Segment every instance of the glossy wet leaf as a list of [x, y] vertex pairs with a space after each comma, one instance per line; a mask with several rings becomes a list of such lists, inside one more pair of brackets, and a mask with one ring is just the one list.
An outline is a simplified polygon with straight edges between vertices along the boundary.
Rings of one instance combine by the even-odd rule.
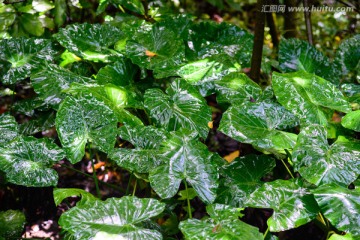
[[155, 240], [162, 239], [162, 235], [156, 230], [145, 228], [144, 222], [151, 218], [156, 216], [165, 210], [165, 204], [158, 201], [158, 200], [147, 198], [140, 199], [140, 198], [126, 196], [121, 198], [110, 198], [105, 201], [96, 200], [74, 207], [61, 215], [59, 223], [62, 228], [72, 234], [77, 239], [85, 240], [87, 239], [91, 239], [100, 232], [107, 234], [110, 237], [115, 237], [125, 239], [151, 239]]
[[218, 192], [218, 196], [216, 202], [218, 202], [236, 207], [243, 207], [245, 202], [249, 197], [251, 193], [263, 184], [261, 178], [275, 167], [275, 160], [269, 156], [263, 155], [255, 155], [251, 154], [243, 157], [237, 158], [229, 164], [224, 166], [220, 174], [225, 177], [220, 181], [220, 186]]
[[18, 210], [9, 210], [5, 211], [1, 211], [0, 214], [0, 239], [8, 240], [12, 240], [19, 239], [20, 237], [26, 222], [26, 219], [24, 213]]
[[351, 103], [356, 103], [360, 105], [360, 85], [356, 84], [347, 83], [342, 85], [341, 84], [341, 88], [344, 94], [347, 98], [347, 100]]
[[65, 157], [64, 152], [55, 144], [48, 139], [45, 138], [39, 139], [32, 137], [18, 137], [0, 149], [0, 168], [6, 175], [7, 182], [30, 187], [57, 186], [58, 176], [56, 171], [50, 167]]
[[217, 96], [217, 102], [227, 102], [232, 104], [232, 105], [236, 104], [240, 104], [246, 101], [256, 100], [261, 97], [262, 91], [260, 86], [253, 81], [243, 73], [230, 73], [222, 78], [222, 79], [218, 81], [214, 81], [215, 89]]
[[344, 127], [355, 131], [360, 132], [360, 110], [356, 110], [358, 111], [354, 111], [347, 114], [343, 117], [341, 123]]
[[86, 95], [85, 94], [77, 97], [69, 96], [61, 103], [56, 118], [56, 127], [59, 138], [68, 158], [71, 163], [79, 162], [83, 157], [85, 153], [85, 144], [89, 141], [96, 145], [101, 151], [110, 152], [114, 146], [116, 138], [117, 118], [111, 109], [101, 101], [98, 100], [90, 95]]
[[148, 173], [152, 169], [158, 166], [164, 160], [160, 154], [159, 148], [162, 141], [166, 139], [166, 135], [165, 131], [156, 128], [151, 126], [144, 126], [128, 127], [124, 126], [119, 129], [119, 134], [120, 138], [126, 140], [132, 144], [135, 148], [134, 149], [122, 148], [115, 148], [108, 157], [115, 161], [118, 165], [127, 169], [141, 173]]
[[76, 196], [81, 197], [80, 201], [77, 203], [77, 207], [78, 206], [98, 200], [92, 194], [84, 190], [75, 188], [55, 188], [53, 191], [54, 201], [56, 206], [58, 206], [65, 198]]
[[84, 84], [72, 83], [70, 88], [65, 91], [69, 94], [76, 96], [80, 96], [84, 94], [92, 96], [98, 100], [102, 102], [112, 110], [117, 118], [119, 122], [132, 126], [143, 125], [142, 121], [136, 116], [129, 112], [126, 108], [143, 108], [141, 98], [138, 90], [132, 86], [128, 86], [124, 87], [120, 86], [116, 86], [112, 84], [101, 85], [95, 84]]
[[126, 55], [131, 59], [133, 63], [145, 68], [154, 70], [158, 72], [165, 71], [173, 68], [183, 63], [184, 59], [184, 45], [182, 40], [177, 38], [175, 33], [170, 29], [154, 25], [150, 31], [141, 31], [135, 34], [132, 40], [128, 40], [126, 44]]
[[119, 53], [113, 49], [113, 45], [118, 41], [124, 37], [122, 31], [115, 27], [108, 25], [91, 24], [87, 23], [81, 24], [73, 24], [59, 30], [59, 33], [53, 35], [58, 42], [63, 46], [71, 52], [84, 59], [97, 62], [99, 61], [104, 62], [109, 62], [112, 58], [121, 56]]
[[99, 70], [98, 74], [96, 75], [96, 79], [97, 83], [102, 84], [113, 84], [117, 86], [126, 86], [130, 84], [136, 76], [136, 75], [139, 70], [139, 69], [136, 65], [132, 64], [130, 60], [128, 59], [124, 59], [124, 58], [112, 64], [109, 64]]
[[66, 95], [62, 91], [69, 88], [72, 82], [84, 83], [88, 82], [92, 82], [93, 80], [76, 74], [66, 69], [54, 64], [46, 64], [41, 68], [31, 74], [31, 82], [33, 87], [35, 91], [38, 95], [40, 99], [43, 99], [46, 104], [57, 106], [64, 99]]
[[239, 220], [240, 210], [226, 205], [214, 204], [206, 207], [207, 211], [210, 216], [211, 217], [203, 220], [194, 219], [190, 219], [180, 222], [179, 227], [186, 239], [195, 239], [199, 240], [206, 239], [227, 239], [232, 239], [245, 240], [243, 239], [259, 240], [263, 239], [263, 235], [259, 232], [258, 228], [254, 227], [243, 222]]
[[213, 162], [215, 158], [220, 158], [219, 156], [209, 151], [205, 145], [199, 142], [197, 133], [187, 129], [181, 129], [180, 131], [172, 132], [171, 137], [162, 143], [160, 149], [165, 160], [164, 164], [150, 171], [149, 179], [152, 187], [161, 198], [169, 198], [174, 196], [177, 192], [181, 182], [183, 180], [187, 181], [194, 188], [201, 200], [206, 203], [210, 203], [214, 201], [216, 197], [216, 190], [218, 186], [218, 180], [219, 176], [217, 170], [217, 165]]
[[40, 12], [45, 12], [50, 10], [54, 8], [55, 7], [53, 3], [48, 0], [33, 0], [32, 3], [32, 5], [35, 11]]
[[38, 114], [33, 117], [34, 118], [20, 125], [19, 126], [19, 132], [24, 135], [32, 135], [36, 133], [48, 130], [54, 126], [55, 126], [55, 112], [47, 112], [39, 114]]
[[14, 117], [8, 114], [3, 114], [1, 115], [0, 116], [0, 147], [5, 145], [18, 136], [18, 131], [19, 131], [17, 122], [16, 121]]
[[206, 21], [208, 22], [202, 22], [193, 25], [189, 34], [186, 51], [186, 57], [191, 61], [221, 54], [225, 54], [234, 59], [244, 68], [250, 66], [250, 62], [253, 45], [253, 36], [246, 31], [228, 23], [223, 23], [219, 24], [214, 22]]
[[359, 226], [360, 220], [360, 189], [358, 188], [350, 190], [345, 187], [341, 187], [335, 184], [326, 184], [328, 185], [323, 185], [313, 190], [312, 191], [318, 203], [323, 214], [330, 222], [334, 226], [339, 230], [351, 233], [354, 239], [360, 239], [360, 230]]
[[303, 185], [302, 180], [277, 180], [265, 183], [251, 194], [247, 202], [247, 206], [259, 208], [272, 208], [274, 211], [272, 216], [267, 221], [267, 223], [271, 232], [276, 232], [283, 231], [301, 226], [309, 222], [316, 217], [319, 211], [319, 208], [313, 196]]
[[156, 126], [165, 128], [169, 131], [173, 131], [182, 128], [190, 129], [199, 133], [201, 137], [206, 138], [209, 130], [207, 124], [211, 119], [211, 112], [204, 99], [195, 88], [190, 85], [183, 80], [176, 79], [167, 89], [165, 94], [161, 89], [150, 89], [145, 92], [144, 99], [144, 105]]
[[325, 127], [318, 125], [314, 125], [303, 128], [298, 137], [298, 140], [293, 152], [292, 156], [294, 164], [294, 169], [300, 173], [302, 177], [313, 184], [318, 185], [329, 183], [335, 183], [346, 186], [355, 181], [360, 173], [360, 143], [347, 141], [343, 142], [339, 140], [329, 146], [327, 140], [327, 133]]
[[57, 53], [53, 50], [51, 41], [46, 39], [24, 38], [15, 38], [11, 39], [4, 39], [0, 41], [0, 60], [5, 62], [8, 64], [8, 68], [4, 68], [0, 70], [1, 78], [3, 83], [8, 84], [13, 84], [18, 81], [20, 81], [30, 76], [31, 70], [42, 65], [44, 61], [51, 62], [56, 54]]
[[314, 47], [307, 42], [299, 39], [291, 38], [293, 39], [284, 39], [280, 42], [279, 51], [279, 67], [282, 72], [294, 72], [303, 70], [309, 73], [313, 73], [335, 84], [339, 84], [339, 76], [338, 72], [333, 70], [334, 67], [328, 58]]
[[295, 144], [297, 136], [295, 134], [283, 131], [281, 129], [291, 128], [298, 125], [297, 118], [280, 105], [276, 103], [268, 102], [261, 102], [257, 103], [249, 102], [245, 102], [241, 105], [236, 105], [232, 106], [224, 113], [220, 123], [219, 130], [231, 137], [241, 142], [248, 143], [263, 149], [273, 149], [277, 151], [284, 151], [282, 150], [292, 148]]
[[358, 74], [360, 74], [359, 70], [360, 58], [360, 34], [358, 34], [348, 39], [342, 41], [340, 46], [339, 47], [336, 52], [336, 55], [334, 61], [336, 65], [337, 69], [341, 70], [341, 75], [345, 75], [352, 71], [357, 71]]
[[282, 74], [273, 72], [272, 85], [278, 101], [287, 109], [299, 118], [302, 124], [316, 124], [327, 125], [327, 118], [322, 108], [323, 107], [347, 113], [351, 111], [349, 104], [336, 86], [322, 78], [310, 73], [299, 71], [301, 72], [287, 73]]

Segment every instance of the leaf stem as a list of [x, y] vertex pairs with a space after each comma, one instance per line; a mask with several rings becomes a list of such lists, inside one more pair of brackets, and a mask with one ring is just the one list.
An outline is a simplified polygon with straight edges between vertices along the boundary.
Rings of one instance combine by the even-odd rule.
[[289, 174], [290, 174], [291, 178], [295, 179], [293, 178], [295, 178], [293, 174], [292, 174], [290, 170], [287, 166], [285, 162], [284, 163], [283, 159], [280, 159], [280, 160], [283, 164]]
[[189, 196], [187, 183], [185, 179], [184, 182], [184, 183], [187, 195], [187, 205], [188, 210], [189, 218], [192, 218], [191, 206], [189, 197], [188, 196]]
[[91, 147], [90, 145], [88, 146], [89, 158], [90, 160], [92, 165], [93, 175], [93, 179], [95, 184], [97, 197], [100, 199], [101, 197], [101, 195], [99, 187], [99, 182], [97, 176], [95, 167], [93, 159], [92, 150], [91, 152]]
[[[89, 178], [93, 178], [93, 176], [83, 172], [79, 170], [72, 167], [68, 166], [65, 164], [60, 164], [61, 167], [64, 167], [69, 169], [73, 171], [83, 175]], [[124, 193], [124, 190], [123, 189], [118, 187], [118, 186], [104, 182], [105, 181], [98, 180], [98, 182], [109, 187], [119, 191], [123, 193]]]
[[265, 232], [264, 235], [264, 239], [265, 239], [269, 231], [269, 227], [268, 227]]
[[136, 192], [137, 186], [137, 178], [135, 178], [135, 182], [132, 195], [134, 197]]
[[127, 186], [125, 194], [126, 196], [129, 195], [130, 190], [130, 186], [133, 178], [134, 177], [132, 173], [130, 173], [130, 175]]

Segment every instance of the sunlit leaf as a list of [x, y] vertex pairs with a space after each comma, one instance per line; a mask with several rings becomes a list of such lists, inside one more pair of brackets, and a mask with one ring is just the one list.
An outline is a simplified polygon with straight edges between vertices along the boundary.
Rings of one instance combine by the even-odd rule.
[[65, 157], [64, 152], [55, 144], [48, 139], [45, 138], [41, 139], [37, 139], [33, 137], [18, 137], [0, 149], [0, 168], [6, 175], [7, 181], [19, 185], [40, 187], [47, 186], [57, 186], [58, 176], [56, 171], [50, 168], [51, 166]]
[[5, 145], [16, 137], [18, 136], [18, 125], [14, 117], [10, 115], [6, 114], [2, 114], [4, 115], [0, 115], [0, 146], [4, 146]]
[[209, 130], [207, 124], [211, 119], [211, 112], [204, 99], [195, 88], [188, 84], [183, 80], [175, 80], [167, 89], [165, 94], [159, 89], [150, 89], [145, 92], [144, 99], [144, 105], [155, 124], [159, 127], [162, 127], [170, 131], [177, 130], [181, 128], [187, 128], [198, 132], [202, 138], [206, 138]]
[[316, 185], [319, 185], [329, 183], [335, 183], [346, 186], [355, 181], [360, 173], [360, 143], [354, 142], [343, 142], [338, 140], [330, 146], [328, 145], [326, 129], [322, 126], [317, 125], [313, 125], [303, 128], [298, 137], [298, 140], [293, 152], [292, 156], [294, 164], [294, 169], [300, 173], [306, 180]]
[[278, 101], [287, 109], [299, 118], [302, 124], [316, 124], [327, 125], [327, 118], [322, 108], [323, 107], [347, 113], [351, 111], [349, 104], [344, 98], [342, 94], [335, 85], [313, 74], [302, 71], [298, 72], [281, 74], [273, 71], [273, 79], [272, 77], [273, 88]]
[[144, 223], [147, 220], [160, 214], [165, 209], [165, 204], [154, 199], [146, 198], [141, 199], [139, 198], [126, 196], [121, 198], [110, 198], [105, 201], [95, 200], [74, 207], [61, 215], [59, 222], [60, 226], [66, 231], [72, 234], [76, 239], [83, 240], [92, 239], [100, 233], [108, 237], [116, 239], [144, 239], [155, 240], [162, 239], [162, 235], [158, 231], [151, 229], [147, 229]]
[[231, 137], [241, 142], [248, 143], [263, 149], [273, 149], [279, 151], [284, 151], [282, 150], [292, 148], [295, 144], [297, 136], [295, 134], [283, 131], [280, 130], [297, 126], [297, 119], [289, 112], [281, 106], [275, 103], [267, 102], [254, 103], [252, 102], [245, 102], [241, 105], [235, 105], [230, 107], [224, 114], [220, 123], [219, 130]]
[[213, 158], [221, 158], [217, 155], [210, 152], [198, 139], [197, 133], [183, 128], [182, 130], [172, 133], [170, 138], [162, 143], [160, 149], [162, 151], [162, 155], [165, 159], [165, 163], [150, 171], [149, 179], [152, 187], [161, 198], [169, 198], [174, 196], [177, 192], [182, 180], [188, 181], [195, 190], [202, 201], [206, 203], [210, 203], [214, 201], [216, 197], [216, 190], [218, 186], [218, 179], [219, 177], [215, 163], [213, 163]]
[[186, 239], [200, 240], [207, 239], [211, 240], [220, 239], [230, 239], [245, 240], [243, 239], [259, 240], [263, 239], [263, 235], [259, 232], [258, 228], [254, 227], [243, 222], [239, 220], [240, 210], [226, 205], [214, 204], [206, 207], [208, 213], [211, 217], [204, 220], [192, 219], [185, 220], [180, 223], [179, 227]]
[[341, 123], [344, 127], [355, 131], [360, 132], [360, 110], [356, 110], [358, 111], [354, 111], [347, 114], [343, 118]]
[[85, 204], [89, 202], [95, 201], [98, 199], [93, 196], [93, 195], [86, 191], [81, 189], [73, 188], [55, 188], [53, 191], [55, 205], [57, 206], [65, 199], [69, 197], [76, 196], [81, 196], [81, 198], [79, 202], [76, 204], [79, 206]]
[[116, 138], [117, 118], [111, 109], [102, 102], [91, 96], [87, 95], [81, 95], [77, 97], [68, 96], [60, 105], [56, 118], [56, 128], [62, 145], [70, 162], [75, 163], [81, 160], [85, 153], [85, 146], [88, 141], [92, 142], [101, 150], [105, 152], [110, 152], [114, 146]]
[[272, 208], [274, 211], [272, 216], [267, 221], [267, 223], [271, 232], [278, 232], [298, 227], [307, 223], [314, 219], [319, 212], [319, 208], [313, 196], [307, 188], [303, 187], [303, 183], [299, 180], [276, 180], [272, 182], [266, 182], [259, 188], [252, 193], [248, 199], [247, 204], [248, 206], [262, 208]]
[[334, 226], [338, 229], [346, 232], [351, 233], [355, 240], [360, 238], [360, 230], [359, 226], [360, 218], [360, 189], [358, 188], [351, 190], [344, 187], [341, 187], [335, 184], [326, 184], [328, 185], [323, 185], [313, 190], [312, 191], [320, 207], [321, 211], [324, 215], [331, 223]]

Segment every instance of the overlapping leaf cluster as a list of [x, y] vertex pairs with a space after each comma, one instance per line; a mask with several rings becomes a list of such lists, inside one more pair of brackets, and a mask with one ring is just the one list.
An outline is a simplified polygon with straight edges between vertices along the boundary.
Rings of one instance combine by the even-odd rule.
[[[198, 236], [202, 239], [264, 239], [258, 230], [239, 220], [239, 209], [247, 207], [270, 208], [275, 211], [267, 222], [270, 232], [278, 232], [297, 227], [323, 216], [338, 230], [351, 234], [354, 239], [360, 239], [358, 188], [349, 191], [347, 187], [358, 179], [360, 172], [360, 144], [352, 135], [360, 129], [359, 104], [359, 87], [351, 81], [351, 75], [359, 78], [360, 46], [359, 35], [345, 41], [341, 46], [334, 61], [328, 59], [314, 48], [299, 40], [286, 40], [281, 43], [279, 55], [279, 72], [272, 73], [272, 85], [265, 91], [240, 71], [249, 66], [252, 47], [252, 35], [232, 25], [209, 22], [196, 23], [188, 16], [181, 15], [173, 17], [164, 17], [154, 24], [139, 20], [132, 27], [115, 21], [104, 24], [74, 24], [62, 29], [50, 39], [3, 39], [0, 45], [1, 81], [5, 84], [14, 84], [28, 78], [37, 95], [35, 99], [21, 103], [14, 109], [38, 120], [19, 127], [14, 118], [8, 114], [0, 116], [0, 170], [4, 172], [8, 182], [26, 186], [56, 186], [58, 176], [51, 166], [63, 158], [75, 163], [81, 161], [89, 144], [105, 154], [120, 167], [142, 175], [161, 200], [175, 197], [182, 184], [189, 184], [202, 202], [206, 204], [210, 218], [202, 220], [191, 219], [181, 222], [179, 228], [188, 240]], [[73, 239], [162, 239], [162, 232], [152, 219], [162, 213], [166, 207], [160, 200], [131, 197], [113, 198], [102, 201], [78, 189], [59, 189], [54, 192], [57, 205], [67, 196], [82, 195], [82, 201], [61, 216], [59, 223]], [[210, 152], [204, 143], [210, 130], [208, 125], [212, 120], [212, 112], [204, 97], [216, 94], [216, 99], [224, 111], [218, 130], [240, 142], [250, 144], [258, 151], [258, 155], [253, 154], [242, 156], [229, 163], [214, 152]], [[288, 162], [290, 180], [276, 179], [267, 183], [261, 180], [276, 167], [276, 162]], [[48, 138], [38, 139], [28, 135], [52, 126], [56, 128], [61, 148]], [[83, 74], [75, 68], [80, 63], [95, 65], [93, 74]], [[131, 144], [129, 148], [118, 146], [119, 139]], [[332, 121], [333, 114], [343, 116], [341, 122]], [[135, 3], [126, 7], [139, 10]], [[332, 144], [328, 144], [328, 138], [333, 138]], [[56, 113], [56, 119], [49, 112]]]

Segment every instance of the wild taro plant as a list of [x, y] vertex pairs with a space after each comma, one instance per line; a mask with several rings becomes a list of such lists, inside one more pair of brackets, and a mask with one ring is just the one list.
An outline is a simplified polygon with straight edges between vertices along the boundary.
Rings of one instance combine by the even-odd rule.
[[[208, 21], [196, 22], [186, 15], [170, 16], [163, 15], [154, 23], [133, 18], [114, 19], [103, 24], [73, 24], [61, 29], [50, 38], [9, 38], [0, 41], [1, 83], [14, 91], [15, 84], [28, 83], [37, 94], [34, 98], [14, 103], [10, 112], [0, 115], [0, 169], [7, 182], [28, 187], [54, 186], [55, 205], [59, 205], [65, 198], [76, 195], [82, 197], [77, 205], [62, 214], [58, 222], [69, 239], [170, 239], [180, 229], [185, 239], [277, 239], [276, 233], [298, 227], [313, 221], [320, 225], [328, 239], [360, 239], [360, 194], [358, 177], [360, 173], [360, 144], [357, 139], [360, 129], [360, 35], [344, 40], [332, 61], [306, 42], [297, 39], [281, 40], [278, 61], [271, 76], [271, 84], [264, 89], [247, 77], [241, 70], [250, 66], [253, 38], [251, 34], [233, 25]], [[82, 161], [86, 152], [102, 151], [113, 164], [132, 173], [138, 178], [150, 183], [153, 193], [148, 199], [131, 196], [102, 200], [81, 189], [72, 188], [66, 189], [56, 188], [59, 174], [51, 167], [64, 158], [72, 164]], [[219, 131], [240, 142], [252, 145], [257, 151], [226, 161], [216, 152], [211, 152], [204, 143], [210, 131]], [[10, 210], [0, 213], [0, 238], [7, 239], [18, 236], [24, 226], [25, 216], [20, 212]], [[273, 213], [267, 221], [268, 229], [262, 234], [259, 229], [240, 220], [245, 207], [272, 209]], [[169, 200], [180, 197], [187, 202], [187, 216], [171, 218], [174, 214]], [[208, 217], [196, 220], [192, 215], [191, 199], [196, 197], [205, 204]], [[207, 104], [206, 97], [214, 94], [223, 114], [219, 123], [213, 121], [212, 114], [215, 110]], [[55, 139], [33, 137], [35, 133], [55, 126], [60, 144]], [[263, 176], [271, 175], [278, 161], [287, 169], [289, 177], [272, 175], [271, 181]], [[157, 220], [165, 215], [176, 224], [170, 232]], [[19, 125], [13, 116], [18, 113], [26, 115], [32, 120]]]

